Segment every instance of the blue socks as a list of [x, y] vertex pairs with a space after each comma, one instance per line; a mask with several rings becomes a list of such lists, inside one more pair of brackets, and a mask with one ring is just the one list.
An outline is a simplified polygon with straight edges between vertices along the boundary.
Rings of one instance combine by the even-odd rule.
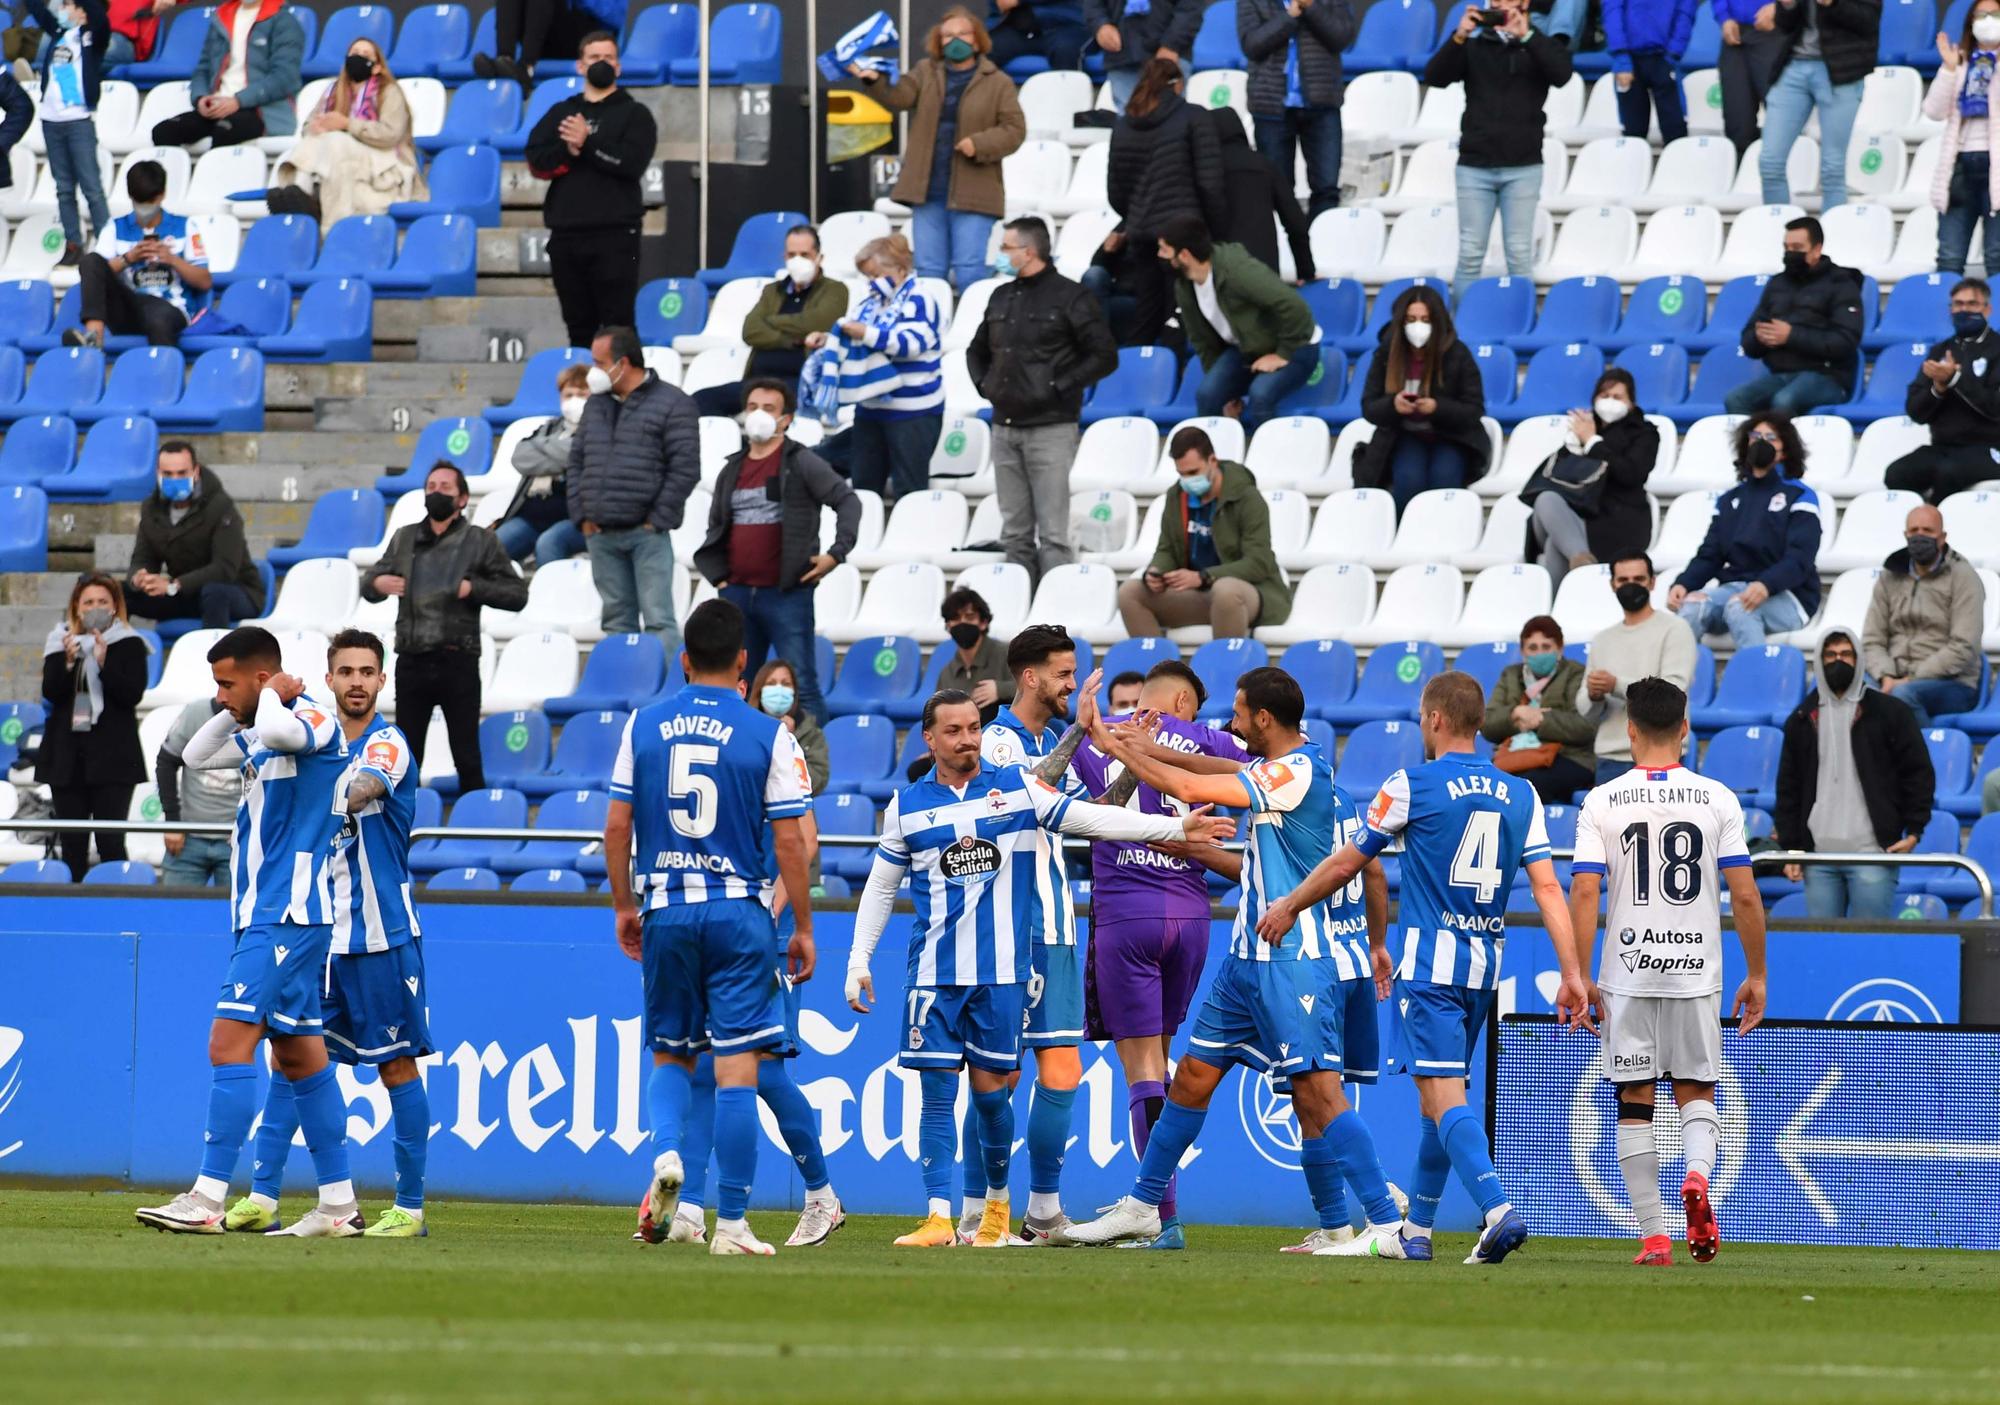
[[271, 1069], [270, 1084], [254, 1146], [252, 1191], [276, 1201], [280, 1198], [283, 1177], [292, 1139], [299, 1125], [292, 1085], [281, 1072]]
[[336, 1187], [349, 1182], [347, 1191], [336, 1196], [334, 1203], [346, 1203], [352, 1196], [346, 1133], [346, 1102], [338, 1086], [335, 1065], [328, 1064], [315, 1074], [292, 1083], [292, 1092], [301, 1128], [314, 1163], [317, 1183], [322, 1187]]
[[[324, 1140], [313, 1158], [319, 1185], [347, 1179], [344, 1101], [339, 1095], [336, 1070], [331, 1066], [296, 1086], [274, 1069], [255, 1143], [252, 1192], [276, 1201], [280, 1198], [284, 1173], [293, 1136], [301, 1128], [300, 1091], [332, 1086], [333, 1136], [323, 1121], [315, 1135]], [[425, 1086], [420, 1078], [388, 1090], [397, 1183], [395, 1203], [404, 1210], [422, 1210], [430, 1112]]]
[[1077, 1096], [1077, 1089], [1058, 1090], [1036, 1083], [1028, 1124], [1027, 1147], [1030, 1165], [1030, 1191], [1037, 1194], [1059, 1193], [1061, 1172], [1071, 1129], [1073, 1106]]
[[1301, 1166], [1321, 1230], [1334, 1230], [1349, 1223], [1338, 1157], [1327, 1135], [1317, 1138], [1303, 1139], [1300, 1150]]
[[391, 1110], [396, 1187], [395, 1204], [404, 1210], [420, 1211], [423, 1207], [430, 1111], [425, 1085], [420, 1077], [388, 1090]]
[[1409, 1225], [1427, 1231], [1434, 1225], [1443, 1191], [1452, 1168], [1452, 1163], [1439, 1136], [1438, 1123], [1429, 1118], [1422, 1118], [1417, 1160], [1410, 1188], [1410, 1206], [1407, 1218]]
[[1351, 1108], [1326, 1127], [1321, 1140], [1336, 1159], [1371, 1225], [1387, 1225], [1397, 1222], [1399, 1218], [1369, 1129], [1358, 1113]]
[[757, 1093], [776, 1118], [781, 1136], [800, 1170], [806, 1189], [817, 1190], [829, 1185], [829, 1177], [819, 1139], [813, 1108], [793, 1078], [785, 1060], [768, 1059], [759, 1062]]
[[972, 1092], [971, 1101], [979, 1123], [983, 1170], [988, 1189], [1004, 1191], [1008, 1184], [1014, 1126], [1013, 1106], [1009, 1090], [1004, 1086], [989, 1092]]
[[201, 1176], [222, 1181], [226, 1185], [233, 1177], [242, 1148], [256, 1114], [256, 1067], [249, 1063], [213, 1066], [210, 1102], [205, 1127]]
[[1142, 1202], [1156, 1207], [1160, 1205], [1182, 1157], [1193, 1142], [1205, 1120], [1206, 1112], [1182, 1106], [1168, 1099], [1151, 1132], [1133, 1194]]
[[1491, 1158], [1490, 1150], [1483, 1127], [1467, 1106], [1450, 1108], [1438, 1121], [1438, 1133], [1453, 1170], [1485, 1215], [1508, 1202]]
[[651, 1144], [655, 1158], [668, 1151], [679, 1151], [688, 1118], [692, 1094], [690, 1072], [671, 1061], [654, 1064], [647, 1086], [648, 1113], [652, 1125]]
[[679, 1203], [701, 1209], [706, 1205], [706, 1186], [714, 1142], [716, 1085], [712, 1058], [705, 1056], [698, 1059], [692, 1075], [690, 1101], [683, 1126], [680, 1147], [685, 1177]]
[[718, 1221], [738, 1221], [744, 1218], [756, 1165], [759, 1128], [757, 1109], [757, 1090], [753, 1087], [717, 1088], [715, 1099], [715, 1154], [719, 1189], [717, 1211]]
[[[933, 1204], [949, 1204], [956, 1147], [954, 1113], [959, 1074], [955, 1071], [927, 1069], [919, 1073], [922, 1097], [919, 1129], [919, 1144], [923, 1178], [927, 1197]], [[975, 1160], [969, 1155], [966, 1159], [970, 1170]], [[983, 1197], [985, 1190], [983, 1185], [978, 1193]]]
[[966, 1200], [983, 1201], [987, 1196], [988, 1188], [978, 1110], [971, 1096], [969, 1086], [965, 1109], [960, 1120], [958, 1149], [962, 1162], [962, 1193]]

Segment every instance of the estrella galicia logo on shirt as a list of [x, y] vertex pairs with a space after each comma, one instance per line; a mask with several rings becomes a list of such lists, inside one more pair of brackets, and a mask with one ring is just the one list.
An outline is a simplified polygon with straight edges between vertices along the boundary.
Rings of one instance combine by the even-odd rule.
[[948, 882], [962, 886], [984, 882], [998, 872], [1001, 862], [1000, 849], [993, 841], [965, 836], [940, 852], [940, 866]]

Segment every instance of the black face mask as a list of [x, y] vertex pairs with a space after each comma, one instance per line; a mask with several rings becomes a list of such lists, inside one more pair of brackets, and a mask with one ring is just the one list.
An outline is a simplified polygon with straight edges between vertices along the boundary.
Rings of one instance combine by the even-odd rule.
[[373, 73], [373, 62], [366, 57], [361, 55], [348, 55], [343, 64], [345, 76], [353, 83], [364, 83]]
[[1748, 464], [1754, 469], [1766, 469], [1777, 461], [1777, 448], [1765, 440], [1752, 440], [1748, 447], [1746, 457]]
[[1788, 250], [1783, 253], [1783, 268], [1786, 273], [1795, 278], [1801, 278], [1807, 275], [1810, 270], [1805, 252]]
[[1650, 599], [1650, 591], [1643, 585], [1633, 582], [1629, 582], [1615, 587], [1615, 596], [1622, 610], [1628, 613], [1633, 613], [1644, 607]]
[[454, 515], [458, 507], [455, 494], [440, 492], [427, 492], [424, 499], [425, 510], [429, 518], [435, 522], [444, 522]]
[[615, 86], [618, 76], [617, 72], [609, 61], [599, 60], [587, 66], [584, 76], [588, 85], [600, 90], [608, 90]]
[[1841, 661], [1823, 664], [1823, 680], [1835, 696], [1844, 695], [1855, 680], [1855, 666], [1852, 662]]
[[960, 649], [969, 651], [975, 647], [983, 636], [984, 630], [980, 625], [962, 622], [949, 626], [949, 634], [952, 640]]
[[1941, 555], [1942, 545], [1937, 538], [1918, 535], [1914, 535], [1905, 539], [1910, 559], [1914, 564], [1925, 567], [1933, 565]]

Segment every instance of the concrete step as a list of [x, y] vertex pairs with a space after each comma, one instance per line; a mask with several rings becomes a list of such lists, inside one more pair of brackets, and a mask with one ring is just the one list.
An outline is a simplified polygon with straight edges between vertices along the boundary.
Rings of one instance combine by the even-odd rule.
[[329, 398], [378, 398], [403, 403], [434, 396], [485, 396], [486, 403], [510, 397], [519, 381], [518, 367], [502, 363], [487, 363], [473, 357], [454, 362], [350, 363], [335, 365], [283, 365], [266, 368], [266, 405], [269, 410], [312, 410], [317, 402]]
[[0, 645], [0, 698], [9, 701], [39, 701], [41, 693], [41, 638], [28, 644]]
[[[29, 607], [47, 611], [64, 607], [75, 581], [74, 573], [51, 572], [0, 572], [0, 607], [11, 608]], [[49, 626], [46, 621], [43, 626], [44, 633]]]
[[[49, 513], [49, 544], [51, 552], [94, 552], [96, 537], [101, 534], [131, 536], [136, 530], [139, 518], [139, 503], [72, 503], [52, 504]], [[62, 598], [66, 601], [68, 588], [66, 583], [61, 590]], [[4, 578], [10, 582], [16, 578], [10, 575]], [[74, 576], [66, 578], [72, 584]]]
[[[19, 606], [0, 606], [0, 646], [39, 646], [45, 643], [48, 632], [57, 623], [66, 604], [68, 592], [66, 588], [61, 599], [51, 605]], [[73, 584], [74, 574], [66, 577]]]
[[420, 428], [439, 418], [477, 415], [493, 403], [493, 396], [470, 394], [391, 397], [384, 396], [324, 397], [315, 401], [310, 420], [317, 431], [374, 433], [393, 432], [402, 424]]
[[508, 320], [499, 314], [478, 325], [426, 327], [420, 331], [416, 349], [417, 360], [427, 364], [490, 360], [491, 364], [504, 366], [511, 375], [499, 397], [508, 399], [519, 382], [520, 363], [542, 351], [568, 345], [566, 330], [552, 310], [547, 313]]
[[[376, 474], [406, 466], [424, 422], [418, 421], [397, 432], [344, 432], [329, 430], [268, 429], [262, 432], [189, 435], [203, 462], [224, 465], [280, 466], [291, 472], [303, 472], [316, 488], [324, 467], [342, 465], [364, 467]], [[236, 494], [235, 479], [229, 479], [230, 492]], [[336, 482], [333, 486], [353, 486]]]

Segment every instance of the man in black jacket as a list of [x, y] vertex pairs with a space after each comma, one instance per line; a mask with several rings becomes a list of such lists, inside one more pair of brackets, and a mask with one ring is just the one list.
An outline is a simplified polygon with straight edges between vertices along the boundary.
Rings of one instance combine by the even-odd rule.
[[1857, 270], [1840, 266], [1824, 254], [1822, 227], [1816, 218], [1802, 216], [1785, 224], [1783, 271], [1767, 281], [1755, 311], [1739, 336], [1743, 354], [1764, 363], [1766, 373], [1736, 386], [1724, 396], [1730, 414], [1753, 416], [1771, 410], [1795, 417], [1848, 399], [1859, 367], [1859, 347], [1863, 328], [1861, 276]]
[[992, 454], [1005, 553], [1038, 581], [1043, 572], [1075, 559], [1069, 531], [1070, 472], [1079, 441], [1079, 419], [1085, 391], [1117, 367], [1118, 352], [1100, 303], [1087, 289], [1058, 273], [1050, 262], [1050, 234], [1041, 218], [1028, 217], [1008, 221], [999, 247], [1017, 276], [994, 291], [967, 352], [967, 373], [993, 408]]
[[646, 368], [637, 331], [628, 325], [604, 328], [592, 342], [591, 396], [573, 440], [566, 478], [569, 515], [584, 535], [607, 634], [630, 633], [644, 627], [660, 636], [670, 657], [679, 651], [680, 639], [673, 606], [674, 558], [670, 533], [682, 524], [686, 500], [700, 478], [699, 416], [691, 398]]
[[199, 618], [203, 628], [223, 629], [262, 610], [265, 602], [261, 574], [249, 555], [241, 516], [217, 476], [200, 465], [190, 443], [171, 439], [158, 449], [156, 489], [141, 505], [129, 576], [128, 614], [156, 621]]
[[1154, 57], [1178, 62], [1184, 77], [1190, 70], [1188, 58], [1209, 0], [1082, 0], [1084, 25], [1104, 57], [1106, 83], [1110, 86], [1115, 111], [1122, 113], [1145, 64]]
[[[1464, 82], [1466, 98], [1455, 181], [1460, 243], [1453, 295], [1459, 299], [1482, 272], [1494, 216], [1500, 216], [1508, 274], [1519, 278], [1532, 275], [1535, 215], [1542, 181], [1543, 106], [1550, 90], [1567, 84], [1574, 70], [1567, 45], [1529, 27], [1527, 0], [1494, 0], [1490, 7], [1470, 3], [1447, 39], [1426, 65], [1422, 81], [1433, 88]], [[1482, 23], [1483, 16], [1497, 12], [1506, 18], [1498, 26]]]
[[440, 460], [425, 478], [425, 520], [402, 527], [392, 535], [386, 554], [361, 577], [361, 595], [370, 602], [399, 598], [396, 628], [397, 724], [409, 741], [413, 764], [420, 772], [433, 710], [442, 708], [461, 793], [485, 788], [479, 745], [481, 608], [520, 611], [527, 602], [528, 587], [516, 572], [496, 534], [465, 519], [464, 510], [470, 500], [465, 474], [454, 464]]
[[[1791, 713], [1785, 724], [1773, 819], [1776, 837], [1784, 848], [1808, 852], [1905, 853], [1915, 848], [1929, 820], [1934, 800], [1935, 774], [1913, 712], [1865, 683], [1854, 632], [1837, 626], [1822, 635], [1817, 665], [1818, 687]], [[1892, 913], [1898, 870], [1889, 865], [1814, 864], [1786, 866], [1786, 877], [1805, 882], [1810, 917], [1888, 918]]]
[[[798, 704], [823, 723], [826, 714], [816, 662], [814, 597], [818, 582], [845, 559], [857, 541], [862, 508], [857, 492], [826, 461], [787, 436], [795, 405], [791, 388], [782, 380], [761, 377], [745, 383], [743, 425], [747, 446], [728, 457], [714, 486], [705, 539], [695, 555], [695, 565], [745, 617], [746, 675], [754, 674], [770, 653], [789, 662], [798, 680]], [[821, 518], [825, 507], [836, 513], [835, 538], [825, 552], [820, 550]]]
[[524, 151], [532, 174], [550, 182], [544, 206], [551, 272], [571, 346], [588, 346], [599, 328], [632, 324], [639, 277], [640, 230], [643, 206], [641, 184], [658, 142], [653, 114], [617, 84], [619, 65], [617, 36], [598, 30], [581, 41], [577, 69], [585, 81], [582, 93], [555, 105], [535, 125]]
[[2000, 478], [2000, 337], [1987, 324], [1991, 309], [1989, 285], [1981, 278], [1961, 278], [1949, 293], [1953, 334], [1934, 346], [1911, 383], [1906, 400], [1906, 415], [1930, 427], [1930, 441], [1889, 464], [1884, 478], [1887, 488], [1917, 491], [1933, 504], [1988, 479]]
[[1846, 169], [1849, 140], [1862, 100], [1864, 79], [1877, 65], [1884, 0], [1772, 0], [1774, 25], [1787, 44], [1765, 98], [1763, 137], [1759, 168], [1765, 204], [1791, 204], [1787, 170], [1791, 150], [1816, 108], [1820, 125], [1822, 210], [1829, 210], [1847, 202]]
[[1239, 42], [1250, 65], [1247, 94], [1259, 152], [1290, 188], [1293, 179], [1295, 151], [1303, 143], [1310, 196], [1310, 216], [1338, 206], [1343, 145], [1342, 110], [1344, 86], [1340, 52], [1355, 41], [1359, 24], [1349, 0], [1238, 0], [1236, 17]]

